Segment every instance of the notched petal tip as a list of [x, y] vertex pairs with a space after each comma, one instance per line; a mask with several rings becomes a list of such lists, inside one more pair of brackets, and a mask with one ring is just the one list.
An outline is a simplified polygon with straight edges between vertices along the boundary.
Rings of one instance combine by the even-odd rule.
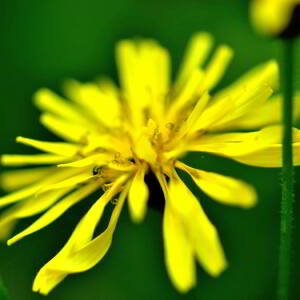
[[47, 296], [66, 276], [66, 274], [62, 272], [57, 272], [50, 270], [45, 270], [42, 268], [37, 275], [33, 283], [32, 290], [34, 292], [36, 292], [45, 296]]

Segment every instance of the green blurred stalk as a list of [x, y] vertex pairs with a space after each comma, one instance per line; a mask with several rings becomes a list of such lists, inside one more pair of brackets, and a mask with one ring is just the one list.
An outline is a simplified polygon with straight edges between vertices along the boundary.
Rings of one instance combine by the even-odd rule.
[[282, 175], [282, 191], [281, 214], [280, 237], [279, 262], [278, 293], [278, 299], [283, 300], [287, 300], [288, 298], [289, 281], [290, 273], [290, 260], [292, 236], [293, 207], [294, 197], [293, 190], [294, 178], [292, 144], [293, 100], [292, 102], [293, 92], [293, 55], [294, 39], [288, 39], [283, 41], [283, 60], [281, 68], [281, 75], [283, 86], [284, 101], [283, 102], [283, 151], [282, 158], [283, 162]]
[[2, 280], [0, 276], [0, 300], [8, 300], [8, 296], [5, 288], [2, 281]]

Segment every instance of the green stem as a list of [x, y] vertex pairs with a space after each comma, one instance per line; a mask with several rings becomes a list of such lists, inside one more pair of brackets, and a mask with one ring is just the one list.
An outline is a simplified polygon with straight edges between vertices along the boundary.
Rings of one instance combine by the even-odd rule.
[[278, 294], [278, 299], [283, 300], [287, 300], [288, 298], [289, 281], [290, 271], [290, 258], [292, 235], [293, 207], [294, 197], [293, 190], [294, 180], [293, 165], [292, 142], [292, 116], [293, 104], [292, 100], [293, 94], [293, 39], [283, 40], [283, 60], [281, 76], [282, 78], [284, 99], [283, 104], [283, 123], [284, 127], [283, 138], [283, 151], [282, 158], [283, 162], [282, 175], [282, 191], [281, 214], [280, 239], [279, 260]]

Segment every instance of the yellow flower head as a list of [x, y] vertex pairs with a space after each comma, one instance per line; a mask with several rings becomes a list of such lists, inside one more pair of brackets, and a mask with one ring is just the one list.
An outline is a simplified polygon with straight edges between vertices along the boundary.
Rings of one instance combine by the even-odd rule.
[[[288, 26], [292, 17], [295, 7], [300, 4], [300, 0], [252, 0], [250, 8], [250, 13], [252, 22], [258, 31], [264, 34], [269, 35], [277, 35], [282, 33]], [[299, 18], [300, 16], [296, 16], [295, 18]]]
[[[256, 204], [256, 194], [253, 188], [245, 183], [233, 178], [193, 168], [181, 162], [180, 158], [189, 151], [206, 152], [226, 157], [249, 165], [267, 167], [280, 167], [281, 163], [280, 127], [276, 125], [280, 120], [280, 96], [268, 100], [278, 83], [278, 66], [273, 60], [256, 68], [225, 89], [210, 97], [209, 93], [221, 79], [233, 55], [232, 49], [224, 45], [217, 48], [210, 62], [203, 66], [214, 41], [208, 33], [197, 33], [191, 40], [175, 83], [170, 84], [170, 59], [168, 51], [152, 40], [122, 41], [118, 44], [116, 53], [121, 85], [120, 89], [111, 81], [103, 80], [93, 83], [66, 82], [65, 92], [70, 102], [46, 89], [41, 89], [34, 97], [36, 105], [43, 111], [41, 122], [51, 131], [63, 138], [65, 142], [48, 142], [19, 137], [16, 141], [36, 148], [45, 153], [30, 155], [2, 155], [1, 162], [5, 166], [49, 165], [42, 167], [3, 172], [1, 179], [1, 186], [12, 193], [0, 198], [0, 208], [15, 203], [4, 211], [0, 217], [0, 237], [4, 239], [11, 233], [17, 220], [43, 212], [42, 216], [26, 229], [8, 240], [10, 245], [50, 224], [72, 206], [97, 190], [103, 189], [104, 193], [94, 204], [78, 224], [70, 238], [61, 251], [40, 270], [34, 282], [33, 290], [44, 294], [48, 293], [69, 274], [86, 271], [98, 263], [109, 249], [123, 204], [127, 198], [131, 217], [134, 222], [141, 222], [146, 215], [149, 192], [144, 176], [150, 172], [156, 176], [165, 197], [157, 200], [164, 203], [163, 233], [165, 248], [165, 262], [172, 282], [179, 291], [186, 292], [196, 284], [196, 260], [211, 276], [218, 276], [228, 265], [215, 227], [208, 219], [199, 202], [178, 175], [176, 169], [180, 169], [187, 173], [201, 190], [215, 200], [225, 204], [249, 208]], [[105, 208], [112, 199], [115, 206], [108, 226], [102, 234], [95, 236], [94, 232]], [[294, 130], [295, 164], [299, 165], [300, 131]], [[227, 133], [236, 128], [249, 131]]]

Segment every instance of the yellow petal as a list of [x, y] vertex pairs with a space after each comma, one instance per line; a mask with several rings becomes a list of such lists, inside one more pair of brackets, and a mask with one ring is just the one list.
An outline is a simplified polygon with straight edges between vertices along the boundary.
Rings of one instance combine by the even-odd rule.
[[196, 266], [194, 258], [193, 248], [191, 245], [180, 218], [173, 212], [167, 200], [164, 211], [163, 226], [164, 247], [165, 255], [165, 261], [168, 273], [172, 282], [179, 292], [183, 293], [189, 291], [196, 283]]
[[215, 96], [213, 98], [211, 103], [203, 113], [196, 123], [195, 130], [216, 130], [225, 129], [228, 123], [232, 123], [232, 121], [242, 117], [259, 105], [263, 105], [267, 101], [268, 97], [272, 94], [274, 89], [277, 88], [279, 71], [278, 70], [278, 63], [271, 61], [256, 68], [242, 77], [243, 78], [220, 92]]
[[133, 41], [125, 40], [118, 43], [116, 50], [120, 81], [124, 91], [125, 104], [128, 108], [129, 118], [134, 128], [138, 129], [146, 124], [148, 118], [147, 114], [151, 113], [152, 117], [156, 119], [157, 122], [161, 120], [164, 112], [165, 101], [165, 97], [169, 89], [170, 71], [170, 61], [168, 52], [153, 40], [143, 40]]
[[87, 135], [88, 134], [88, 130], [83, 126], [79, 126], [73, 123], [64, 120], [54, 116], [54, 115], [46, 113], [42, 115], [40, 120], [43, 125], [55, 134], [59, 136], [68, 141], [75, 142], [82, 142]]
[[98, 85], [98, 86], [103, 93], [108, 94], [116, 98], [120, 97], [119, 96], [119, 92], [118, 88], [114, 82], [109, 78], [108, 77], [104, 77], [100, 76], [96, 81], [96, 82]]
[[17, 202], [28, 197], [33, 195], [39, 191], [43, 186], [49, 184], [63, 180], [75, 174], [74, 170], [72, 169], [66, 169], [62, 171], [57, 171], [52, 175], [43, 179], [43, 180], [16, 191], [2, 197], [0, 197], [0, 207], [6, 206], [6, 205]]
[[76, 256], [77, 251], [83, 251], [92, 239], [96, 227], [102, 215], [106, 205], [116, 193], [118, 193], [121, 186], [128, 177], [124, 176], [116, 180], [111, 188], [103, 194], [99, 200], [93, 205], [84, 217], [78, 224], [69, 240], [60, 252], [40, 270], [35, 279], [33, 286], [33, 291], [39, 292], [43, 294], [47, 294], [70, 273], [85, 271], [83, 260], [83, 269], [81, 264], [77, 270], [72, 269], [72, 266], [78, 267], [77, 261], [73, 264], [72, 256], [74, 256], [80, 260], [80, 254]]
[[132, 81], [134, 77], [134, 72], [131, 70], [135, 68], [137, 58], [136, 57], [137, 53], [136, 44], [128, 40], [123, 40], [118, 43], [116, 47], [116, 59], [118, 68], [121, 87], [128, 93], [132, 87]]
[[[281, 122], [282, 118], [282, 110], [281, 108], [283, 99], [281, 95], [275, 96], [265, 103], [253, 107], [250, 111], [240, 118], [237, 119], [222, 126], [222, 129], [228, 130], [237, 129], [257, 129], [262, 127], [276, 124]], [[293, 112], [294, 116], [294, 120], [298, 120], [300, 117], [300, 105], [297, 104], [300, 103], [300, 95], [295, 93], [293, 101], [295, 105]]]
[[177, 79], [176, 84], [180, 86], [185, 83], [186, 79], [193, 70], [199, 68], [205, 61], [211, 49], [213, 44], [213, 40], [212, 36], [208, 33], [204, 32], [199, 32], [192, 37], [189, 43], [184, 57], [183, 62], [180, 68], [179, 74]]
[[[233, 99], [243, 91], [246, 90], [250, 91], [253, 88], [257, 88], [265, 86], [269, 87], [274, 90], [277, 90], [279, 86], [279, 68], [278, 64], [275, 60], [271, 60], [267, 62], [257, 66], [242, 76], [240, 78], [224, 89], [223, 89], [215, 95], [215, 101], [222, 101], [222, 99], [231, 96]], [[224, 104], [227, 101], [224, 99]]]
[[281, 126], [270, 126], [258, 131], [246, 133], [213, 134], [204, 136], [199, 138], [195, 143], [194, 146], [192, 142], [188, 147], [190, 151], [198, 151], [215, 153], [220, 155], [224, 155], [230, 157], [234, 159], [266, 149], [272, 145], [278, 144], [281, 142], [282, 130]]
[[[258, 146], [259, 148], [261, 145], [257, 145], [253, 142], [259, 134], [256, 130], [255, 132], [231, 133], [219, 134], [215, 133], [209, 134], [202, 134], [197, 138], [185, 141], [184, 140], [180, 143], [174, 149], [164, 153], [166, 158], [170, 159], [173, 158], [177, 158], [181, 156], [185, 153], [190, 151], [201, 152], [206, 152], [219, 154], [221, 152], [229, 149], [229, 150], [233, 151], [233, 148], [236, 152], [237, 150], [244, 151], [249, 151], [250, 149], [244, 146], [246, 141], [251, 141], [252, 151], [253, 147], [256, 151]], [[278, 141], [278, 138], [275, 134], [275, 140]]]
[[[186, 106], [190, 104], [191, 102], [196, 100], [199, 98], [198, 89], [202, 79], [204, 75], [202, 71], [195, 69], [189, 75], [186, 82], [175, 99], [173, 101], [167, 113], [166, 119], [167, 119], [166, 123], [176, 121], [177, 114]], [[196, 99], [194, 98], [197, 97]]]
[[141, 92], [144, 91], [145, 105], [145, 109], [151, 111], [151, 116], [158, 121], [162, 120], [165, 107], [165, 97], [169, 91], [170, 69], [169, 55], [167, 51], [154, 41], [150, 40], [144, 40], [138, 43], [138, 52], [136, 69], [136, 76], [139, 76], [139, 81]]
[[42, 184], [38, 183], [40, 184], [34, 184], [11, 193], [2, 197], [0, 197], [0, 207], [6, 206], [9, 204], [14, 203], [33, 195], [34, 194], [41, 188]]
[[[165, 84], [168, 82], [169, 70], [165, 69], [169, 63], [165, 60], [168, 60], [168, 56], [166, 50], [161, 47], [158, 43], [152, 40], [143, 40], [138, 45], [138, 65], [140, 74], [143, 74], [143, 78], [141, 78], [144, 86], [149, 89], [152, 94], [156, 96], [160, 94], [165, 94], [168, 88]], [[162, 62], [162, 66], [160, 65]], [[162, 82], [159, 81], [162, 80]]]
[[109, 153], [102, 153], [98, 154], [92, 155], [82, 159], [72, 162], [58, 165], [58, 167], [64, 167], [81, 168], [90, 166], [94, 164], [95, 164], [98, 166], [102, 165], [107, 164], [112, 161], [113, 157], [113, 154]]
[[165, 200], [165, 204], [163, 222], [163, 233], [164, 243], [165, 261], [168, 273], [173, 284], [182, 293], [186, 292], [196, 284], [196, 266], [194, 258], [194, 251], [193, 246], [190, 242], [189, 236], [180, 217], [172, 207], [165, 177], [161, 172], [155, 171], [155, 174], [161, 186]]
[[118, 43], [116, 49], [116, 59], [119, 73], [120, 83], [123, 90], [126, 102], [128, 104], [131, 121], [136, 128], [139, 128], [144, 125], [144, 112], [147, 107], [149, 103], [149, 93], [143, 85], [142, 80], [144, 75], [139, 67], [140, 62], [138, 52], [137, 43], [127, 40], [123, 40]]
[[181, 162], [177, 162], [175, 166], [183, 170], [189, 174], [198, 187], [215, 200], [228, 205], [235, 205], [240, 206], [244, 208], [248, 208], [252, 207], [256, 204], [257, 198], [254, 188], [247, 184], [234, 178], [213, 173], [195, 169], [187, 166]]
[[111, 93], [105, 93], [101, 90], [97, 84], [91, 83], [82, 84], [73, 80], [65, 83], [65, 88], [67, 92], [76, 102], [82, 106], [98, 121], [103, 125], [109, 127], [116, 127], [118, 124], [115, 122], [119, 122], [120, 116], [120, 103], [117, 97]]
[[131, 217], [134, 222], [141, 222], [144, 218], [146, 211], [149, 192], [148, 188], [144, 181], [144, 179], [146, 168], [142, 167], [140, 167], [136, 173], [133, 180], [129, 191], [128, 198], [129, 212], [130, 210]]
[[[8, 245], [12, 245], [12, 244], [29, 235], [42, 229], [50, 224], [58, 218], [67, 210], [78, 202], [92, 193], [99, 188], [99, 182], [93, 182], [95, 183], [88, 184], [73, 192], [69, 195], [64, 198], [45, 213], [37, 220], [24, 230], [10, 239], [7, 243]], [[50, 193], [61, 193], [61, 191], [51, 191], [51, 192], [38, 196], [38, 198], [44, 197]], [[34, 200], [38, 199], [36, 198]]]
[[77, 145], [68, 143], [58, 142], [49, 142], [39, 141], [31, 139], [21, 137], [17, 137], [16, 141], [33, 147], [39, 149], [39, 150], [51, 153], [62, 156], [68, 157], [73, 156], [77, 154], [81, 147]]
[[36, 105], [42, 110], [51, 113], [69, 121], [81, 124], [85, 124], [85, 125], [89, 124], [88, 120], [83, 117], [83, 113], [78, 110], [75, 106], [70, 104], [65, 100], [60, 97], [51, 91], [45, 88], [43, 88], [36, 92], [34, 96], [34, 100]]
[[147, 136], [143, 135], [137, 140], [137, 141], [135, 144], [134, 151], [137, 156], [141, 159], [153, 164], [156, 162], [157, 154], [152, 145], [150, 141]]
[[[201, 136], [197, 139], [195, 139], [194, 143], [200, 145], [204, 145], [218, 148], [224, 144], [225, 143], [237, 143], [237, 144], [241, 142], [251, 141], [256, 140], [259, 134], [259, 131], [252, 131], [250, 132], [226, 133], [211, 133], [205, 134]], [[276, 137], [276, 140], [278, 140], [278, 137]], [[279, 133], [278, 131], [275, 133]]]
[[126, 135], [120, 136], [115, 137], [110, 134], [91, 134], [87, 136], [87, 145], [80, 150], [83, 155], [87, 154], [91, 154], [93, 152], [101, 152], [110, 151], [115, 153], [118, 152], [122, 153], [124, 156], [127, 155], [131, 155], [131, 145]]
[[[0, 239], [5, 239], [9, 235], [10, 235], [13, 228], [17, 220], [23, 218], [29, 217], [39, 213], [47, 209], [61, 197], [68, 192], [68, 188], [64, 190], [61, 190], [47, 193], [38, 197], [32, 197], [25, 201], [6, 210], [0, 217]], [[8, 226], [11, 230], [6, 230]]]
[[[231, 124], [234, 120], [239, 119], [243, 119], [244, 115], [249, 111], [258, 106], [258, 103], [265, 103], [269, 97], [273, 92], [272, 88], [266, 87], [258, 88], [258, 89], [254, 88], [250, 91], [246, 91], [237, 99], [233, 101], [234, 105], [231, 110], [231, 113], [223, 116], [223, 118], [219, 119], [215, 123], [210, 125], [210, 130], [224, 130], [229, 126], [226, 124]], [[199, 120], [199, 125], [201, 124], [201, 120]], [[218, 109], [222, 109], [220, 105]]]
[[204, 110], [207, 105], [210, 98], [209, 94], [206, 91], [200, 98], [196, 104], [194, 108], [190, 114], [187, 120], [184, 124], [181, 130], [181, 134], [182, 136], [192, 130], [194, 126]]
[[100, 219], [102, 215], [104, 209], [106, 205], [116, 194], [120, 192], [122, 186], [127, 179], [129, 175], [125, 175], [120, 177], [113, 182], [111, 186], [100, 198], [92, 207], [87, 213], [81, 221], [79, 225], [75, 230], [75, 239], [72, 243], [74, 248], [72, 250], [76, 251], [82, 247], [85, 243], [91, 240], [96, 226]]
[[9, 171], [1, 172], [0, 177], [0, 187], [5, 190], [8, 191], [16, 190], [25, 186], [33, 183], [41, 179], [45, 178], [45, 176], [49, 176], [54, 169], [50, 167], [46, 167], [42, 168], [34, 168], [18, 170]]
[[88, 170], [90, 171], [84, 171], [78, 175], [66, 179], [57, 183], [46, 185], [45, 185], [40, 189], [38, 190], [38, 194], [44, 193], [44, 192], [52, 190], [65, 188], [68, 187], [74, 187], [79, 184], [83, 183], [90, 179], [94, 178], [94, 176], [92, 170]]
[[216, 230], [212, 223], [208, 219], [198, 201], [195, 197], [178, 177], [177, 175], [176, 178], [170, 180], [169, 189], [169, 195], [170, 203], [176, 212], [177, 216], [184, 226], [196, 256], [199, 262], [207, 272], [213, 276], [218, 276], [227, 266], [226, 259]]
[[[138, 109], [141, 114], [140, 109], [148, 108], [152, 109], [152, 104], [158, 105], [157, 96], [163, 96], [167, 91], [169, 83], [169, 77], [170, 73], [169, 68], [169, 57], [168, 52], [153, 40], [140, 40], [136, 41], [124, 40], [119, 42], [116, 49], [117, 62], [121, 84], [123, 88], [125, 96], [130, 108], [132, 115], [133, 113], [136, 118], [134, 109]], [[154, 101], [148, 102], [153, 99]]]
[[196, 121], [193, 127], [193, 132], [200, 131], [205, 130], [203, 131], [210, 130], [216, 125], [214, 124], [216, 124], [225, 118], [232, 113], [232, 112], [234, 108], [234, 102], [231, 98], [227, 98], [226, 101], [226, 105], [217, 105], [212, 104], [207, 106], [206, 108]]
[[111, 244], [112, 240], [113, 234], [115, 230], [119, 216], [121, 212], [128, 189], [122, 192], [116, 206], [113, 211], [110, 221], [106, 230], [98, 236], [87, 243], [87, 244], [75, 251], [65, 258], [61, 265], [56, 261], [56, 266], [52, 265], [52, 268], [59, 272], [76, 273], [83, 272], [91, 268], [97, 264], [104, 256], [107, 252]]
[[62, 163], [68, 160], [66, 157], [58, 155], [50, 154], [45, 154], [23, 155], [11, 155], [5, 154], [0, 157], [0, 164], [6, 166], [17, 166], [34, 165], [53, 164]]
[[[253, 166], [262, 167], [282, 167], [282, 149], [281, 145], [270, 145], [269, 147], [263, 148], [251, 153], [245, 154], [241, 156], [235, 157], [233, 157], [233, 159], [244, 164]], [[300, 148], [300, 144], [296, 147], [298, 152]], [[299, 158], [297, 164], [299, 165], [300, 161], [299, 162]]]
[[170, 55], [166, 49], [160, 47], [158, 50], [158, 56], [157, 60], [158, 62], [156, 68], [157, 66], [157, 80], [158, 90], [161, 95], [166, 95], [168, 92], [170, 87], [171, 75], [171, 68]]
[[208, 66], [207, 66], [205, 74], [203, 83], [202, 90], [206, 90], [206, 89], [210, 90], [216, 86], [222, 78], [233, 56], [233, 50], [229, 47], [225, 45], [221, 45], [217, 50]]
[[[264, 148], [260, 149], [253, 153], [246, 154], [242, 156], [234, 157], [235, 160], [248, 165], [262, 167], [269, 167], [273, 168], [282, 167], [282, 148], [281, 144], [273, 144], [275, 145], [270, 145]], [[292, 144], [293, 150], [293, 166], [300, 166], [300, 139], [298, 142]]]
[[195, 130], [195, 125], [197, 125], [197, 122], [199, 118], [204, 110], [210, 98], [209, 94], [206, 91], [200, 98], [197, 102], [195, 106], [187, 119], [180, 128], [179, 131], [169, 143], [167, 147], [169, 148], [167, 149], [172, 149], [177, 148], [180, 141], [186, 137], [186, 135], [192, 134], [195, 131], [197, 131], [197, 127]]
[[[183, 151], [193, 151], [208, 152], [231, 158], [242, 163], [249, 165], [263, 167], [282, 167], [282, 148], [281, 144], [282, 130], [281, 126], [270, 126], [258, 131], [247, 133], [212, 135], [205, 136], [200, 138], [197, 145], [187, 145], [180, 150]], [[293, 165], [300, 165], [300, 135], [298, 129], [294, 128], [293, 131]]]
[[[33, 284], [32, 290], [35, 292], [38, 292], [43, 295], [48, 295], [51, 291], [54, 288], [67, 277], [67, 274], [63, 272], [58, 272], [50, 270], [48, 270], [46, 274], [46, 272], [42, 273], [38, 273], [38, 274]], [[38, 277], [38, 281], [36, 281], [37, 279]]]

